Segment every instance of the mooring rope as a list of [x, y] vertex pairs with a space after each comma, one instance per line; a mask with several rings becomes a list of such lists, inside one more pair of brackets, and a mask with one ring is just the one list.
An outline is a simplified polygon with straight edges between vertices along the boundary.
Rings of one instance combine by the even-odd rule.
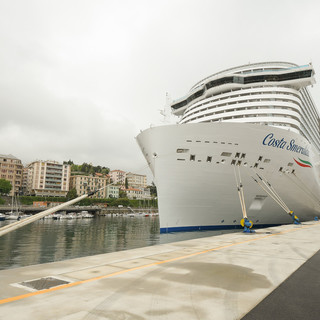
[[237, 188], [240, 202], [242, 211], [243, 218], [247, 218], [247, 214], [246, 210], [244, 197], [243, 186], [241, 180], [240, 167], [238, 166], [239, 181], [238, 183], [238, 179], [235, 167], [234, 165], [234, 172]]
[[[295, 215], [293, 211], [289, 209], [289, 208], [282, 199], [270, 183], [261, 175], [260, 175], [251, 168], [254, 173], [256, 174], [259, 179], [258, 180], [254, 178], [254, 177], [250, 175], [253, 179], [276, 203], [278, 203], [281, 208], [292, 217], [294, 223], [296, 224], [300, 224], [299, 218]], [[264, 185], [261, 184], [263, 183]]]

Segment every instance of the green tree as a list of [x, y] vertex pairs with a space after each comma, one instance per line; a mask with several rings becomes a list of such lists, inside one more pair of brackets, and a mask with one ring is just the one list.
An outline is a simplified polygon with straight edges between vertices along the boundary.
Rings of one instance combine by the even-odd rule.
[[67, 164], [71, 165], [71, 172], [77, 172], [85, 174], [93, 174], [97, 173], [108, 174], [110, 170], [108, 167], [103, 167], [99, 165], [98, 166], [94, 166], [85, 162], [81, 165], [74, 164], [72, 160], [68, 160], [70, 161], [64, 161], [64, 164]]
[[127, 198], [127, 194], [126, 193], [124, 190], [119, 190], [119, 198]]
[[129, 186], [128, 185], [128, 180], [129, 179], [125, 178], [125, 187], [127, 190]]
[[72, 160], [69, 159], [68, 161], [64, 161], [63, 164], [73, 165], [74, 164]]
[[157, 189], [153, 181], [150, 187], [149, 185], [148, 187], [150, 190], [150, 192], [151, 196], [156, 197], [157, 197]]
[[108, 174], [110, 170], [109, 168], [103, 167], [101, 171], [102, 174]]
[[128, 206], [130, 204], [129, 199], [125, 198], [119, 198], [115, 200], [113, 204], [113, 205], [117, 206], [119, 205]]
[[7, 194], [11, 191], [12, 187], [11, 183], [7, 180], [3, 179], [0, 179], [0, 194]]
[[78, 171], [79, 171], [79, 166], [74, 164], [71, 164], [71, 172]]
[[71, 200], [77, 198], [78, 196], [76, 190], [76, 188], [74, 188], [70, 190], [69, 191], [66, 196], [67, 200]]

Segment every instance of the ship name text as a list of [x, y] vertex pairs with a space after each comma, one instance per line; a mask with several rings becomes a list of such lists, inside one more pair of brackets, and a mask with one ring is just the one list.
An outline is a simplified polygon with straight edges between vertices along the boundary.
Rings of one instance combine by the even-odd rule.
[[269, 133], [263, 140], [263, 145], [267, 145], [273, 147], [287, 150], [302, 154], [306, 156], [309, 156], [309, 150], [296, 144], [294, 139], [293, 139], [289, 142], [287, 142], [284, 138], [278, 139], [275, 137], [273, 133]]

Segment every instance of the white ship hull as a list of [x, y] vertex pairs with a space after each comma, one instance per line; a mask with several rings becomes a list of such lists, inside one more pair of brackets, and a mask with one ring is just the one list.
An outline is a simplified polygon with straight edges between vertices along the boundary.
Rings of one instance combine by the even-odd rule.
[[[284, 202], [302, 221], [314, 219], [320, 212], [319, 156], [315, 149], [307, 140], [297, 133], [268, 126], [243, 123], [201, 123], [161, 126], [148, 129], [139, 134], [137, 139], [141, 149], [153, 173], [157, 187], [161, 232], [174, 231], [234, 228], [239, 227], [243, 215], [238, 194], [234, 164], [241, 160], [240, 169], [248, 218], [257, 226], [291, 223], [292, 219], [253, 179], [257, 173], [271, 184]], [[306, 161], [312, 164], [302, 167], [294, 161]]]

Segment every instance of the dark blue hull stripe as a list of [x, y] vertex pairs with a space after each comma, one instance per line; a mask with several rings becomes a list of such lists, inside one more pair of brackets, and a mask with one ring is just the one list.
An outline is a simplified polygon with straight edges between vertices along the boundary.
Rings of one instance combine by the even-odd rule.
[[[223, 226], [214, 225], [210, 226], [192, 226], [176, 227], [160, 228], [160, 233], [180, 232], [195, 231], [216, 230], [221, 230], [238, 229], [242, 229], [244, 228], [240, 225], [225, 225]], [[256, 224], [258, 225], [254, 225], [254, 229], [259, 228], [264, 228], [269, 227], [278, 226], [281, 224]]]

